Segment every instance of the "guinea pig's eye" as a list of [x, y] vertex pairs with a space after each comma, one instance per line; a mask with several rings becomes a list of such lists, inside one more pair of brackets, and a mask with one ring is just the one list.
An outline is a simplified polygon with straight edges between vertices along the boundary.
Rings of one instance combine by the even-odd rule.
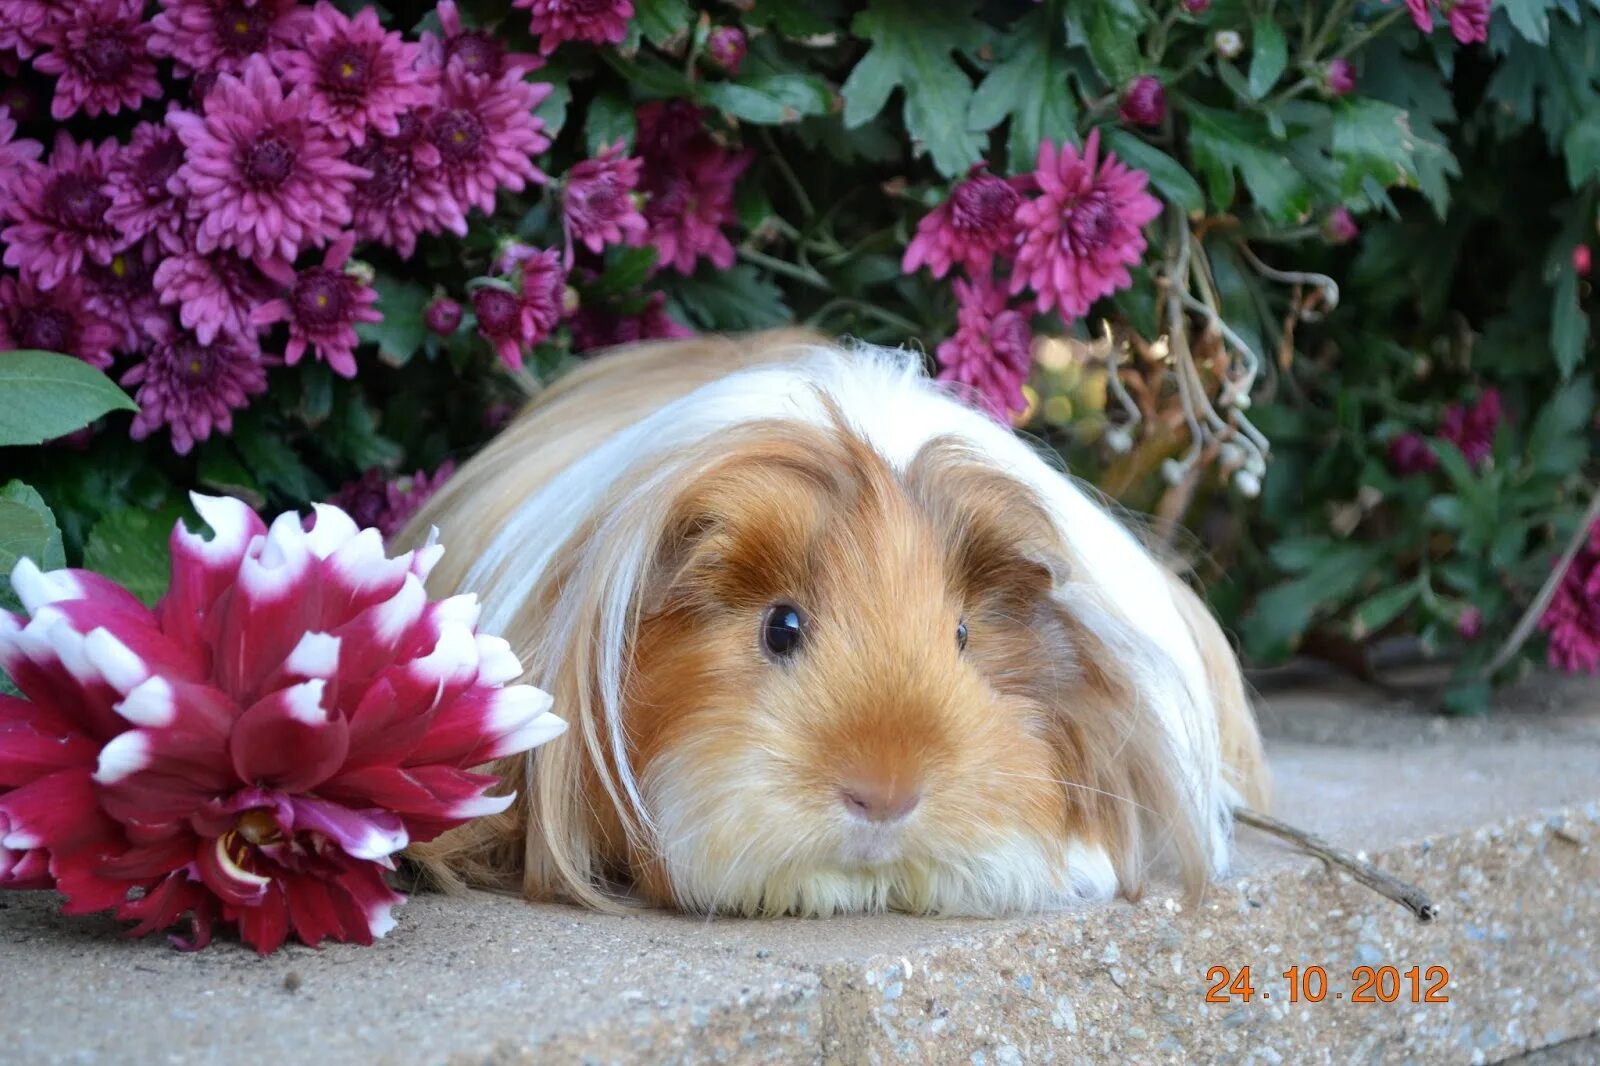
[[961, 620], [958, 624], [956, 634], [958, 650], [964, 651], [967, 645], [968, 639], [968, 628], [965, 620]]
[[764, 617], [762, 628], [763, 646], [770, 655], [779, 658], [786, 658], [794, 654], [802, 643], [804, 628], [803, 618], [798, 608], [789, 604], [777, 604], [770, 608]]

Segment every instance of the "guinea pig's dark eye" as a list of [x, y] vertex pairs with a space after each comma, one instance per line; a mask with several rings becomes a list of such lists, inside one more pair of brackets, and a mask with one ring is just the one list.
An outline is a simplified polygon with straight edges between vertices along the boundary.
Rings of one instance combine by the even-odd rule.
[[767, 652], [776, 658], [786, 658], [794, 654], [802, 643], [804, 627], [803, 619], [799, 609], [789, 604], [777, 604], [769, 609], [764, 618], [762, 628], [762, 643]]
[[968, 639], [968, 628], [966, 622], [963, 620], [959, 622], [956, 633], [958, 650], [964, 651], [967, 645]]

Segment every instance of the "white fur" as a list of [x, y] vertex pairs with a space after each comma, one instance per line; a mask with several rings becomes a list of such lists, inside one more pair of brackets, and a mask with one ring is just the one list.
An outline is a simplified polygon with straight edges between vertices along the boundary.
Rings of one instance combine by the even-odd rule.
[[[662, 841], [687, 902], [716, 905], [717, 887], [696, 881], [697, 862], [673, 855], [673, 833], [683, 831], [687, 815], [665, 784], [657, 784], [652, 804], [629, 770], [620, 707], [625, 648], [640, 578], [648, 562], [651, 524], [660, 518], [612, 498], [627, 489], [630, 500], [655, 498], [648, 490], [680, 471], [684, 449], [742, 424], [780, 418], [823, 427], [831, 421], [827, 400], [894, 469], [903, 469], [933, 437], [955, 437], [1044, 499], [1065, 541], [1088, 566], [1055, 592], [1119, 658], [1161, 723], [1188, 790], [1188, 813], [1218, 872], [1224, 867], [1229, 840], [1216, 718], [1198, 647], [1183, 621], [1162, 567], [1102, 505], [1011, 431], [954, 399], [923, 374], [920, 357], [906, 352], [860, 347], [850, 352], [819, 346], [798, 351], [793, 361], [749, 368], [704, 385], [608, 439], [523, 501], [467, 575], [466, 589], [487, 592], [483, 625], [489, 632], [504, 631], [563, 545], [584, 521], [602, 516], [597, 537], [630, 545], [630, 555], [604, 573], [580, 572], [575, 579], [604, 592], [600, 636], [594, 647], [609, 745], [621, 774], [622, 796], [606, 781], [614, 802]], [[1049, 857], [1028, 841], [999, 841], [958, 868], [931, 871], [924, 879], [941, 909], [963, 910], [981, 900], [1044, 904], [1038, 886], [1060, 884], [1061, 897], [1105, 896], [1115, 881], [1107, 856], [1080, 848]], [[858, 873], [795, 888], [795, 903], [817, 912], [850, 902], [883, 905], [905, 887], [891, 875]], [[583, 626], [574, 597], [562, 597], [547, 622], [544, 644], [530, 656], [531, 682], [548, 688], [552, 649], [566, 647]]]

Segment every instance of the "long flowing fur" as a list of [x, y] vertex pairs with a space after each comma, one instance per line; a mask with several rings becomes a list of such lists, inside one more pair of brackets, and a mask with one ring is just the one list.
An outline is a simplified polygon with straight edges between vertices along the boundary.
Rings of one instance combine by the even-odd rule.
[[[483, 601], [482, 627], [505, 636], [571, 727], [567, 736], [501, 769], [523, 797], [512, 810], [414, 850], [441, 883], [515, 886], [531, 897], [566, 897], [596, 908], [617, 908], [615, 855], [643, 855], [644, 876], [688, 880], [693, 858], [672, 861], [669, 847], [686, 829], [659, 825], [662, 810], [681, 822], [685, 805], [666, 802], [661, 785], [640, 780], [624, 715], [632, 640], [666, 561], [660, 555], [680, 502], [736, 443], [783, 424], [852, 436], [901, 478], [938, 442], [951, 442], [1035, 500], [1068, 560], [1051, 594], [1079, 647], [1093, 650], [1090, 681], [1117, 729], [1084, 715], [1071, 727], [1090, 760], [1119, 767], [1117, 802], [1098, 809], [1106, 824], [1050, 856], [1000, 842], [986, 860], [994, 876], [944, 889], [929, 886], [960, 871], [930, 871], [920, 890], [889, 884], [828, 888], [819, 881], [741, 889], [735, 910], [952, 909], [939, 901], [964, 895], [976, 912], [1044, 904], [1045, 897], [1019, 883], [1065, 863], [1068, 883], [1057, 897], [1135, 893], [1153, 860], [1169, 855], [1195, 888], [1227, 864], [1230, 805], [1241, 797], [1264, 802], [1266, 776], [1236, 661], [1206, 608], [1094, 499], [1010, 431], [953, 399], [925, 375], [915, 354], [860, 346], [841, 348], [811, 334], [787, 332], [649, 344], [599, 358], [557, 384], [449, 482], [399, 538], [419, 544], [436, 525], [450, 550], [430, 578], [434, 593], [476, 592]], [[718, 908], [717, 888], [676, 886], [671, 891], [687, 907]]]

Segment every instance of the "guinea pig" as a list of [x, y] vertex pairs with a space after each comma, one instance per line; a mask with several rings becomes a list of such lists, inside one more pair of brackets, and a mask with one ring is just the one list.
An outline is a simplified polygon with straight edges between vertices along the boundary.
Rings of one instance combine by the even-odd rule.
[[551, 387], [448, 482], [399, 537], [420, 545], [435, 527], [449, 550], [429, 579], [434, 594], [477, 593], [483, 629], [504, 636], [571, 727], [560, 739], [495, 767], [520, 794], [513, 807], [413, 850], [413, 857], [445, 888], [473, 883], [612, 910], [639, 902], [704, 913], [821, 915], [884, 910], [990, 916], [1138, 893], [1156, 864], [1171, 865], [1195, 892], [1226, 866], [1234, 803], [1264, 804], [1267, 780], [1236, 657], [1201, 601], [1106, 509], [1015, 434], [926, 377], [920, 356], [785, 332], [643, 344], [595, 358]]

